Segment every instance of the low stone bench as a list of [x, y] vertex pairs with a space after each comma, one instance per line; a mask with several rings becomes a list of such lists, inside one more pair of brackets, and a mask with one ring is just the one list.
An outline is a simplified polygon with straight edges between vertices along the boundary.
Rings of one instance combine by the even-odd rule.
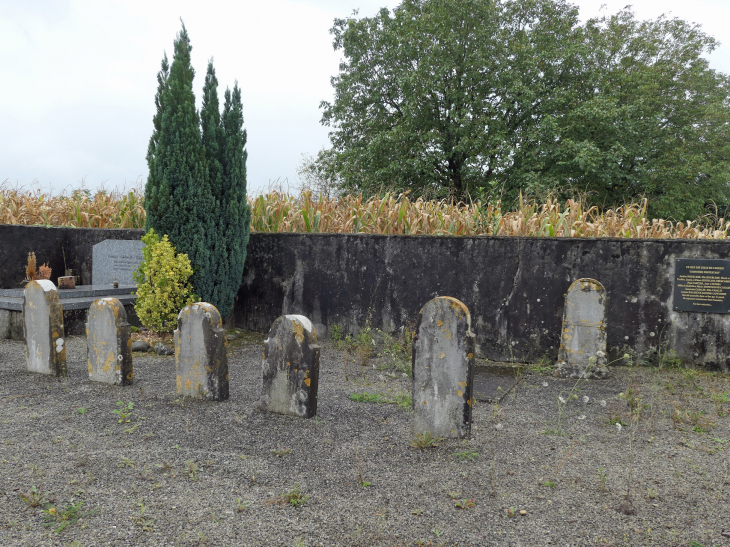
[[[111, 297], [116, 298], [124, 305], [130, 324], [139, 325], [134, 309], [134, 303], [138, 297], [131, 293], [136, 290], [136, 286], [122, 286], [115, 288], [109, 285], [80, 285], [73, 289], [59, 289], [58, 293], [64, 314], [64, 322], [66, 335], [84, 335], [88, 309], [98, 298]], [[23, 302], [23, 288], [17, 289], [0, 289], [0, 339], [10, 338], [16, 340], [24, 341], [22, 308]]]

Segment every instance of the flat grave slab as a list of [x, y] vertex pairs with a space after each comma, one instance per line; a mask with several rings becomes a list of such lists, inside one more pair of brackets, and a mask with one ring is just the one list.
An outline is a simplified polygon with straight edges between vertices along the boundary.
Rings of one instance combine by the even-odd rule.
[[[64, 310], [88, 309], [95, 300], [103, 297], [112, 296], [118, 299], [125, 305], [134, 303], [137, 297], [132, 292], [136, 290], [136, 285], [121, 286], [117, 288], [106, 285], [81, 285], [73, 289], [58, 289], [58, 295]], [[0, 309], [15, 311], [22, 311], [23, 289], [0, 289]]]
[[474, 383], [474, 398], [478, 401], [493, 403], [500, 403], [504, 398], [519, 382], [522, 377], [521, 373], [522, 368], [507, 364], [501, 366], [491, 364], [489, 365], [481, 365], [475, 366]]

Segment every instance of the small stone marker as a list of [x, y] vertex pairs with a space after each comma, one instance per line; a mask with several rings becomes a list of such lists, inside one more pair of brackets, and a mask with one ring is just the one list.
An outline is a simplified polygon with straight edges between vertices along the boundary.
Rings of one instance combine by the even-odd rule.
[[63, 276], [58, 278], [58, 289], [75, 289], [75, 276]]
[[65, 376], [67, 372], [63, 316], [63, 311], [55, 285], [49, 280], [37, 280], [29, 282], [24, 290], [23, 315], [26, 345], [27, 367], [28, 371], [59, 376]]
[[278, 318], [272, 325], [268, 338], [264, 343], [263, 370], [263, 384], [259, 405], [260, 410], [309, 418], [316, 416], [319, 369], [320, 347], [317, 343], [317, 333], [310, 320], [302, 315], [286, 315]]
[[90, 380], [121, 386], [131, 384], [134, 378], [132, 351], [131, 330], [124, 307], [117, 298], [103, 298], [95, 301], [90, 308], [87, 315], [86, 331], [87, 339], [87, 361]]
[[199, 302], [187, 306], [181, 310], [178, 316], [178, 328], [174, 332], [174, 339], [177, 375], [177, 394], [202, 399], [221, 401], [229, 397], [229, 383], [226, 332], [222, 327], [221, 317], [214, 305], [204, 302]]
[[582, 278], [573, 282], [566, 293], [561, 338], [556, 375], [566, 378], [604, 378], [609, 374], [606, 365], [606, 341], [605, 318], [606, 291], [602, 284], [594, 279]]
[[133, 274], [139, 267], [143, 259], [142, 250], [144, 243], [136, 240], [105, 240], [92, 247], [92, 285], [113, 285], [115, 281], [121, 286], [135, 286], [136, 283], [133, 278]]
[[414, 414], [411, 432], [416, 435], [427, 433], [434, 437], [447, 438], [463, 438], [470, 434], [472, 410], [472, 396], [474, 369], [475, 335], [471, 330], [471, 318], [467, 307], [457, 299], [449, 297], [437, 297], [426, 304], [421, 311], [416, 329], [417, 336], [413, 343], [413, 394], [412, 399]]

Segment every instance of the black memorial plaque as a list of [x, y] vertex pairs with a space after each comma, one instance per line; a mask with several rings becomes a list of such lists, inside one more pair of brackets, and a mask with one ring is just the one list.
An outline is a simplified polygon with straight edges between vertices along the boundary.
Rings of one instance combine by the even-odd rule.
[[714, 313], [730, 313], [730, 260], [694, 259], [677, 259], [675, 266], [674, 301], [674, 311], [680, 311]]

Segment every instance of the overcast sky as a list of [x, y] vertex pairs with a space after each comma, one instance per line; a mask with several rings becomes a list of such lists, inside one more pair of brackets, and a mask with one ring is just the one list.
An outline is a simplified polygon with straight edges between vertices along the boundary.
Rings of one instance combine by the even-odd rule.
[[[199, 106], [207, 59], [214, 57], [221, 100], [224, 89], [237, 79], [242, 90], [245, 126], [248, 132], [248, 194], [264, 192], [272, 179], [287, 179], [295, 187], [298, 181], [296, 169], [305, 153], [313, 155], [328, 144], [327, 129], [320, 124], [319, 102], [333, 97], [329, 78], [337, 73], [340, 54], [332, 49], [330, 30], [334, 18], [349, 16], [356, 7], [362, 17], [374, 15], [380, 7], [394, 8], [400, 1], [382, 0], [269, 0], [209, 1], [127, 0], [0, 0], [0, 180], [27, 188], [53, 189], [53, 193], [80, 187], [112, 189], [142, 185], [147, 178], [146, 151], [151, 132], [157, 73], [164, 50], [172, 57], [173, 42], [183, 17], [193, 46], [192, 59], [196, 70], [195, 91]], [[710, 58], [711, 67], [730, 74], [730, 0], [634, 0], [633, 8], [639, 19], [655, 18], [663, 13], [702, 24], [704, 30], [724, 43]], [[601, 4], [611, 14], [628, 4], [625, 0], [575, 0], [583, 20], [600, 14]]]

